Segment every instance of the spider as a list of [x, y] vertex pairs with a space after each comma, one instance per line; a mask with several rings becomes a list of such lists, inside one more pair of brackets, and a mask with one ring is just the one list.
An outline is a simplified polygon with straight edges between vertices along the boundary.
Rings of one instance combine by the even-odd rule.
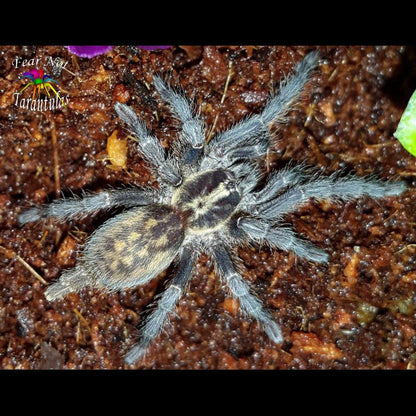
[[33, 84], [33, 89], [32, 100], [35, 100], [36, 91], [39, 98], [42, 88], [46, 91], [47, 95], [50, 96], [49, 89], [51, 89], [60, 100], [64, 107], [66, 106], [58, 92], [55, 89], [51, 83], [54, 82], [58, 85], [58, 82], [50, 77], [50, 75], [44, 74], [43, 69], [31, 69], [30, 71], [23, 74], [22, 78], [29, 78], [31, 81], [24, 86], [19, 92], [20, 95], [23, 91], [27, 88]]
[[61, 221], [78, 219], [117, 207], [125, 207], [124, 211], [109, 219], [91, 234], [84, 246], [75, 268], [63, 272], [60, 278], [45, 290], [47, 300], [54, 301], [88, 286], [109, 291], [118, 291], [146, 284], [173, 263], [176, 269], [165, 290], [157, 296], [156, 306], [143, 321], [138, 342], [126, 354], [125, 361], [129, 366], [141, 359], [169, 321], [169, 316], [187, 287], [194, 265], [201, 253], [205, 253], [212, 259], [216, 273], [228, 288], [230, 295], [237, 299], [241, 312], [257, 321], [274, 344], [283, 343], [282, 330], [269, 309], [265, 308], [241, 273], [242, 267], [235, 250], [237, 245], [265, 244], [271, 248], [289, 251], [306, 260], [321, 263], [329, 262], [329, 255], [324, 250], [299, 237], [293, 229], [282, 223], [284, 217], [312, 199], [347, 200], [364, 196], [376, 198], [398, 195], [406, 189], [405, 183], [382, 181], [374, 178], [335, 174], [327, 176], [309, 171], [303, 166], [291, 166], [264, 176], [259, 161], [267, 155], [270, 139], [270, 125], [286, 116], [300, 96], [302, 91], [319, 62], [319, 52], [311, 51], [296, 65], [292, 75], [280, 84], [277, 94], [271, 96], [261, 113], [249, 116], [225, 131], [219, 132], [207, 143], [204, 124], [195, 113], [194, 105], [182, 94], [157, 75], [152, 79], [157, 92], [170, 106], [172, 114], [181, 122], [181, 128], [178, 140], [171, 152], [167, 152], [127, 104], [115, 103], [115, 110], [120, 118], [138, 139], [137, 148], [158, 181], [160, 187], [114, 189], [86, 195], [81, 199], [76, 197], [57, 200], [47, 205], [33, 207], [19, 214], [20, 225], [44, 218], [54, 217]]

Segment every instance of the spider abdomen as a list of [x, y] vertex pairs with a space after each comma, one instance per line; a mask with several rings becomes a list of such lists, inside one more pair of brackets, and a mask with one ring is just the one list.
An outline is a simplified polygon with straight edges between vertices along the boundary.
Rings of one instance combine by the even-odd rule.
[[223, 169], [205, 171], [201, 173], [192, 175], [184, 180], [183, 184], [177, 189], [172, 198], [172, 205], [178, 208], [186, 214], [188, 230], [193, 233], [207, 233], [216, 230], [225, 224], [234, 211], [241, 199], [241, 195], [236, 182], [231, 172]]
[[82, 266], [95, 281], [111, 290], [130, 287], [145, 283], [167, 268], [176, 255], [184, 239], [185, 234], [184, 227], [184, 218], [180, 212], [166, 205], [154, 205], [143, 208], [132, 209], [109, 220], [93, 233], [89, 239], [84, 249]]

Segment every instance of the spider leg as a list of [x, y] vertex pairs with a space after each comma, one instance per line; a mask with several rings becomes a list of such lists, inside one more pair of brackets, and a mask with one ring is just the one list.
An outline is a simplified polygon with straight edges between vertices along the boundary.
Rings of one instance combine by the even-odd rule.
[[205, 139], [205, 131], [203, 122], [194, 116], [195, 111], [190, 101], [183, 95], [170, 88], [159, 76], [155, 75], [153, 79], [155, 87], [163, 99], [171, 106], [173, 114], [179, 119], [182, 124], [183, 139], [194, 149], [202, 149]]
[[[66, 108], [66, 104], [63, 101], [60, 95], [49, 82], [46, 85], [45, 83], [45, 88], [47, 91], [49, 96], [49, 93], [46, 87], [47, 86], [53, 90], [55, 94], [59, 99], [64, 107]], [[53, 81], [55, 80], [50, 80]]]
[[251, 191], [257, 186], [259, 181], [262, 176], [262, 172], [259, 168], [259, 166], [253, 163], [240, 163], [233, 165], [232, 171], [236, 178], [242, 197], [240, 203], [245, 200], [245, 195], [250, 194]]
[[260, 191], [251, 193], [245, 192], [240, 202], [240, 208], [254, 214], [257, 206], [273, 199], [283, 189], [289, 186], [292, 186], [300, 182], [305, 178], [307, 171], [303, 165], [296, 165], [298, 166], [284, 168], [270, 175], [264, 187]]
[[181, 185], [182, 179], [178, 168], [173, 162], [171, 158], [166, 157], [166, 153], [163, 147], [155, 137], [150, 134], [145, 125], [141, 120], [139, 120], [136, 114], [129, 106], [117, 102], [115, 105], [115, 109], [121, 120], [129, 126], [129, 127], [138, 138], [138, 149], [145, 159], [157, 172], [159, 177], [170, 185], [177, 186]]
[[291, 188], [274, 198], [262, 204], [255, 210], [259, 216], [269, 219], [275, 219], [284, 214], [292, 212], [312, 198], [319, 199], [345, 200], [354, 199], [364, 196], [368, 196], [374, 198], [379, 198], [387, 196], [395, 196], [400, 194], [406, 190], [406, 186], [405, 182], [399, 181], [395, 182], [383, 181], [369, 177], [364, 178], [351, 175], [344, 177], [337, 177], [336, 173], [327, 177], [319, 176], [311, 181]]
[[46, 83], [44, 83], [43, 86], [43, 88], [46, 92], [48, 96], [49, 98], [50, 96], [50, 95], [49, 91], [47, 87], [48, 87], [50, 86]]
[[52, 301], [64, 298], [67, 294], [79, 292], [83, 288], [90, 284], [90, 283], [86, 277], [87, 273], [81, 265], [77, 265], [75, 268], [68, 270], [64, 270], [59, 279], [51, 285], [47, 287], [44, 293], [47, 300]]
[[139, 342], [132, 347], [125, 357], [125, 362], [130, 365], [136, 362], [146, 353], [147, 349], [152, 342], [160, 333], [168, 320], [168, 314], [172, 311], [182, 295], [191, 274], [195, 258], [195, 251], [190, 247], [184, 247], [180, 256], [178, 267], [176, 274], [165, 291], [161, 294], [156, 307], [149, 315], [146, 319], [141, 331], [141, 338]]
[[228, 130], [217, 134], [208, 144], [208, 152], [202, 164], [211, 164], [210, 159], [221, 161], [225, 154], [238, 147], [251, 146], [256, 145], [267, 150], [269, 137], [269, 124], [278, 120], [282, 120], [292, 108], [310, 77], [312, 70], [317, 66], [319, 58], [319, 51], [312, 51], [303, 58], [295, 67], [293, 75], [280, 84], [279, 93], [271, 97], [261, 113], [244, 119]]
[[250, 241], [260, 244], [265, 242], [273, 248], [277, 248], [286, 251], [292, 251], [298, 256], [302, 258], [320, 263], [328, 261], [329, 255], [323, 250], [308, 241], [305, 241], [297, 237], [295, 232], [291, 228], [280, 226], [277, 228], [273, 228], [266, 222], [254, 218], [246, 217], [240, 219], [237, 223], [237, 227], [244, 232], [246, 237], [248, 237]]
[[255, 144], [243, 145], [239, 147], [231, 148], [229, 150], [225, 151], [221, 160], [221, 166], [229, 168], [233, 170], [235, 166], [231, 166], [238, 160], [250, 160], [254, 159], [259, 158], [265, 155], [269, 146], [268, 140], [256, 140]]
[[117, 207], [123, 206], [128, 208], [138, 206], [147, 205], [153, 203], [153, 198], [151, 192], [141, 188], [132, 188], [130, 189], [125, 189], [109, 190], [94, 194], [87, 195], [83, 199], [76, 197], [56, 200], [51, 203], [46, 205], [33, 207], [19, 214], [18, 220], [20, 225], [46, 218], [53, 217], [63, 222], [72, 219], [79, 219], [96, 213], [101, 210], [106, 210]]
[[257, 320], [271, 340], [276, 343], [282, 343], [283, 337], [280, 327], [272, 318], [269, 312], [263, 308], [262, 303], [252, 292], [249, 285], [236, 270], [230, 256], [226, 251], [225, 247], [221, 245], [217, 245], [212, 248], [212, 255], [218, 273], [229, 289], [231, 293], [239, 302], [239, 306], [243, 312]]
[[26, 88], [27, 88], [32, 85], [34, 85], [34, 83], [32, 82], [30, 82], [24, 86], [19, 92], [20, 95]]

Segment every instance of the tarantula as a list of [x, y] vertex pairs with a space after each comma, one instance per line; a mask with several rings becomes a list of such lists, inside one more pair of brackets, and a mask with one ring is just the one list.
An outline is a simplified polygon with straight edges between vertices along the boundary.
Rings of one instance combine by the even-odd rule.
[[371, 178], [334, 174], [327, 176], [313, 173], [301, 166], [287, 167], [264, 178], [259, 165], [259, 159], [265, 156], [269, 147], [271, 124], [282, 119], [292, 109], [319, 60], [318, 51], [308, 53], [295, 67], [293, 74], [280, 84], [278, 93], [270, 97], [262, 112], [244, 119], [226, 131], [217, 133], [210, 141], [206, 142], [204, 124], [195, 114], [193, 105], [183, 94], [172, 88], [156, 74], [153, 79], [157, 92], [170, 106], [172, 113], [181, 123], [180, 136], [172, 151], [168, 154], [128, 105], [117, 103], [115, 109], [119, 117], [138, 139], [138, 150], [159, 182], [159, 188], [133, 188], [108, 190], [78, 198], [59, 199], [48, 205], [32, 207], [19, 215], [19, 222], [23, 224], [45, 218], [54, 217], [61, 221], [77, 219], [116, 207], [125, 207], [125, 211], [109, 219], [90, 236], [85, 245], [75, 268], [63, 272], [60, 279], [46, 289], [45, 296], [50, 302], [59, 299], [71, 292], [77, 292], [86, 286], [116, 291], [146, 284], [172, 263], [176, 264], [176, 271], [166, 289], [159, 295], [157, 304], [144, 321], [138, 343], [134, 345], [124, 359], [129, 365], [140, 359], [168, 321], [168, 316], [186, 289], [194, 264], [202, 252], [208, 254], [213, 261], [216, 272], [239, 303], [240, 310], [255, 319], [272, 341], [277, 344], [283, 341], [281, 328], [240, 274], [241, 266], [233, 248], [238, 245], [265, 244], [274, 249], [292, 251], [301, 258], [320, 263], [327, 262], [329, 257], [324, 250], [301, 238], [289, 227], [282, 224], [283, 217], [312, 199], [346, 200], [366, 195], [376, 198], [403, 193], [406, 187], [403, 182], [385, 182]]

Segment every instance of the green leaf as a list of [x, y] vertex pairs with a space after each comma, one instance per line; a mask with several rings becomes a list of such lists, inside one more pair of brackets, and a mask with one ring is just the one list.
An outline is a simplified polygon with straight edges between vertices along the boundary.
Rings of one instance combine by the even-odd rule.
[[396, 131], [393, 135], [397, 138], [405, 149], [414, 156], [416, 156], [416, 90], [412, 95], [405, 110], [404, 111]]

